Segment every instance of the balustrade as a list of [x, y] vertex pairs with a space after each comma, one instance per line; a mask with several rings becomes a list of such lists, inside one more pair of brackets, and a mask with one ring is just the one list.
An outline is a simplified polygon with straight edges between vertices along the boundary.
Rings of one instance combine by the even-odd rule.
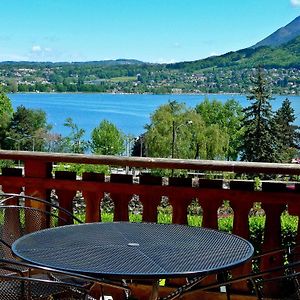
[[[261, 203], [261, 208], [265, 213], [266, 219], [264, 231], [264, 238], [260, 248], [266, 251], [282, 247], [281, 215], [288, 208], [289, 213], [296, 216], [300, 214], [299, 194], [300, 188], [300, 183], [288, 181], [284, 182], [268, 181], [263, 182], [261, 190], [254, 189], [254, 181], [248, 180], [235, 180], [227, 181], [225, 186], [222, 179], [205, 179], [195, 176], [196, 180], [191, 177], [183, 178], [164, 178], [141, 173], [137, 178], [126, 174], [112, 174], [108, 178], [104, 174], [90, 173], [84, 173], [80, 178], [73, 172], [59, 171], [53, 172], [53, 165], [58, 162], [88, 164], [96, 164], [147, 169], [183, 169], [189, 171], [205, 171], [231, 172], [239, 174], [257, 174], [264, 175], [268, 174], [289, 176], [300, 175], [300, 166], [293, 164], [278, 164], [190, 160], [142, 158], [43, 153], [1, 150], [0, 155], [0, 160], [19, 160], [23, 162], [24, 168], [2, 168], [0, 183], [4, 192], [11, 193], [19, 193], [23, 190], [29, 195], [49, 199], [51, 191], [55, 190], [60, 206], [72, 212], [74, 198], [79, 190], [85, 202], [85, 222], [96, 222], [101, 221], [101, 200], [108, 194], [114, 205], [114, 221], [129, 221], [129, 212], [128, 205], [134, 196], [142, 209], [142, 220], [146, 222], [157, 222], [158, 209], [163, 199], [167, 199], [172, 211], [172, 223], [188, 224], [188, 211], [192, 201], [196, 199], [200, 207], [197, 211], [202, 211], [202, 226], [218, 229], [218, 211], [225, 200], [229, 201], [233, 214], [233, 225], [232, 232], [246, 239], [250, 239], [249, 220], [249, 213], [255, 203]], [[273, 257], [261, 262], [261, 269], [272, 267], [282, 263], [282, 258]], [[250, 263], [234, 271], [240, 274], [247, 273], [252, 269]], [[237, 284], [232, 287], [242, 293], [247, 289], [244, 285]], [[276, 290], [276, 286], [267, 291], [271, 297]], [[299, 231], [295, 239], [300, 243], [300, 236]]]

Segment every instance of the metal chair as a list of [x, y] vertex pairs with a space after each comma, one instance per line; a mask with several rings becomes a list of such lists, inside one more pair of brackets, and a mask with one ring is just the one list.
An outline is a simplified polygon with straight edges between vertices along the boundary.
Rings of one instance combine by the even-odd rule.
[[[87, 299], [91, 300], [95, 299], [90, 294], [90, 289], [93, 284], [99, 284], [102, 286], [113, 286], [114, 288], [118, 287], [125, 290], [123, 286], [119, 286], [103, 279], [98, 279], [84, 275], [80, 275], [69, 272], [64, 272], [57, 270], [34, 265], [14, 260], [0, 259], [0, 300], [12, 300], [51, 299], [62, 299], [66, 300], [79, 299]], [[43, 274], [46, 276], [34, 277], [29, 276], [32, 271], [38, 271], [39, 274]], [[22, 269], [26, 269], [31, 271], [25, 272], [19, 271]], [[57, 278], [67, 278], [67, 280], [57, 280]], [[82, 282], [90, 283], [87, 285], [83, 285]], [[72, 278], [72, 283], [68, 280]]]
[[216, 289], [220, 290], [221, 287], [226, 287], [226, 293], [227, 299], [230, 299], [231, 293], [231, 285], [241, 282], [247, 282], [252, 292], [259, 300], [265, 297], [263, 291], [267, 284], [276, 282], [289, 285], [288, 289], [283, 289], [283, 295], [278, 295], [278, 299], [291, 300], [300, 299], [300, 261], [296, 254], [296, 250], [300, 245], [296, 245], [292, 247], [283, 248], [267, 252], [253, 257], [253, 261], [258, 261], [266, 257], [276, 254], [281, 254], [286, 257], [286, 261], [283, 265], [266, 270], [253, 272], [241, 276], [229, 278], [225, 276], [217, 276], [217, 282], [206, 285], [194, 285], [189, 288], [174, 293], [174, 297], [168, 298], [162, 298], [162, 300], [169, 299], [167, 300], [174, 299], [180, 296], [186, 296], [191, 295], [200, 291], [214, 290]]
[[8, 250], [16, 239], [26, 234], [43, 229], [75, 223], [82, 223], [81, 220], [65, 209], [42, 199], [26, 195], [14, 194], [0, 194], [0, 201], [0, 257], [5, 258], [13, 258], [10, 250]]
[[[41, 285], [37, 284], [37, 294], [40, 293], [39, 299], [47, 296], [47, 288], [44, 293], [40, 287], [51, 285], [53, 289], [53, 282], [57, 295], [60, 289], [60, 295], [65, 290], [60, 287], [68, 286], [68, 284], [73, 285], [84, 291], [95, 281], [104, 285], [121, 289], [127, 292], [129, 289], [118, 283], [102, 279], [95, 279], [89, 276], [89, 281], [82, 280], [83, 276], [80, 276], [55, 270], [53, 272], [50, 270], [45, 274], [46, 269], [40, 266], [21, 263], [15, 259], [11, 250], [11, 246], [14, 241], [20, 237], [26, 234], [43, 229], [75, 223], [82, 223], [81, 220], [63, 208], [42, 199], [32, 196], [16, 194], [9, 194], [5, 193], [0, 195], [0, 268], [5, 265], [4, 270], [11, 269], [14, 271], [14, 275], [7, 276], [0, 273], [0, 280], [6, 281], [6, 285], [11, 284], [11, 292], [16, 289], [17, 293], [28, 293], [28, 290], [24, 290], [24, 286], [29, 285], [35, 282], [44, 284]], [[5, 263], [8, 260], [15, 267], [9, 269]], [[30, 277], [20, 276], [20, 272], [23, 274], [30, 274]], [[31, 295], [28, 299], [34, 299], [35, 295]], [[0, 298], [1, 299], [19, 299], [17, 298]], [[75, 299], [83, 299], [85, 298], [73, 298]], [[76, 279], [76, 276], [82, 279]], [[81, 297], [82, 292], [78, 294]], [[88, 279], [86, 275], [84, 278]]]

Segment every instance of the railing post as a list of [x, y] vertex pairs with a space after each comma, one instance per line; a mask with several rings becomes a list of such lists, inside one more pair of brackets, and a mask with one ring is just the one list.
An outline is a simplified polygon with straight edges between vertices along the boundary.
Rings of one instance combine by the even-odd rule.
[[[270, 250], [275, 249], [281, 248], [281, 214], [285, 209], [287, 205], [279, 204], [275, 204], [267, 203], [262, 205], [262, 206], [265, 211], [266, 215], [266, 219], [264, 239], [263, 248], [263, 252], [266, 252]], [[270, 256], [264, 257], [261, 261], [260, 267], [262, 271], [278, 266], [283, 265], [283, 260], [282, 253], [276, 254]], [[270, 296], [268, 297], [276, 296], [280, 290], [279, 285], [275, 283], [264, 286], [264, 294]]]
[[2, 176], [5, 176], [12, 177], [12, 184], [7, 183], [3, 184], [2, 183], [2, 188], [3, 192], [10, 193], [14, 193], [19, 194], [22, 190], [22, 184], [20, 183], [16, 185], [16, 182], [20, 181], [21, 178], [22, 180], [22, 169], [20, 168], [2, 168]]
[[[125, 190], [120, 189], [118, 192], [114, 191], [111, 192], [110, 195], [114, 203], [114, 221], [128, 221], [129, 219], [129, 214], [128, 205], [130, 200], [133, 195], [132, 194], [128, 194]], [[111, 174], [110, 181], [110, 182], [114, 183], [127, 184], [133, 184], [133, 179], [131, 175], [130, 175]]]
[[157, 222], [157, 209], [160, 204], [162, 196], [160, 192], [153, 191], [152, 186], [162, 186], [162, 178], [157, 176], [146, 175], [142, 175], [140, 178], [139, 184], [144, 186], [142, 195], [140, 195], [140, 201], [142, 202], [143, 208], [143, 221], [146, 222]]
[[[39, 178], [41, 179], [52, 178], [52, 163], [30, 159], [31, 160], [25, 160], [24, 162], [24, 166], [25, 178]], [[45, 200], [49, 200], [50, 192], [50, 191], [46, 189], [41, 186], [35, 185], [36, 186], [31, 185], [25, 187], [25, 193], [28, 195], [41, 198]], [[36, 202], [35, 205], [39, 205]]]
[[192, 200], [184, 191], [178, 189], [178, 187], [188, 187], [192, 190], [192, 178], [178, 178], [173, 177], [169, 178], [169, 185], [170, 187], [174, 186], [173, 190], [170, 189], [169, 196], [169, 201], [172, 206], [173, 214], [172, 219], [172, 223], [179, 224], [187, 224], [187, 209]]
[[[58, 197], [59, 202], [59, 206], [67, 210], [73, 214], [73, 200], [76, 195], [76, 184], [72, 183], [71, 188], [74, 187], [74, 190], [70, 189], [64, 189], [60, 188], [56, 190], [56, 194]], [[76, 172], [59, 171], [55, 171], [55, 179], [58, 180], [70, 180], [75, 181], [76, 179]], [[59, 213], [61, 218], [66, 219], [67, 217], [61, 210]], [[72, 223], [72, 220], [66, 220], [71, 223]]]
[[221, 205], [224, 199], [220, 198], [220, 190], [222, 190], [223, 184], [223, 180], [217, 180], [199, 179], [199, 186], [198, 190], [199, 196], [198, 195], [199, 202], [203, 210], [203, 217], [202, 226], [204, 227], [216, 229], [218, 228], [218, 221], [217, 210]]
[[[85, 222], [88, 223], [93, 222], [97, 222], [101, 219], [100, 216], [100, 202], [103, 197], [104, 197], [104, 193], [103, 190], [92, 192], [83, 190], [82, 192], [86, 205], [86, 215]], [[105, 176], [104, 174], [94, 173], [83, 173], [82, 177], [82, 181], [97, 182], [104, 182]]]
[[[52, 172], [52, 163], [48, 163], [44, 161], [42, 161], [31, 159], [25, 159], [24, 162], [24, 168], [25, 178], [40, 178], [44, 179], [52, 177], [51, 170]], [[46, 189], [42, 186], [34, 185], [29, 185], [25, 187], [25, 193], [28, 195], [40, 198], [47, 201], [50, 201], [50, 195], [51, 191]], [[50, 218], [45, 219], [44, 215], [35, 216], [41, 218], [40, 223], [40, 228], [37, 228], [37, 224], [32, 224], [30, 217], [26, 215], [26, 228], [27, 232], [32, 232], [33, 230], [42, 229], [49, 227]], [[25, 200], [27, 201], [26, 205], [34, 207], [44, 210], [50, 209], [45, 204], [35, 201]], [[38, 214], [38, 212], [35, 213]]]
[[[242, 237], [248, 241], [250, 237], [249, 222], [249, 213], [253, 205], [253, 200], [250, 200], [246, 191], [244, 192], [240, 190], [238, 191], [234, 191], [234, 199], [230, 198], [230, 205], [233, 210], [234, 214], [233, 227], [233, 233]], [[233, 277], [251, 273], [252, 269], [251, 261], [237, 268], [231, 271]], [[233, 284], [231, 288], [232, 290], [237, 291], [244, 293], [249, 290], [247, 280], [242, 282]], [[248, 189], [253, 191], [253, 184], [249, 184]], [[247, 189], [247, 187], [244, 186]]]

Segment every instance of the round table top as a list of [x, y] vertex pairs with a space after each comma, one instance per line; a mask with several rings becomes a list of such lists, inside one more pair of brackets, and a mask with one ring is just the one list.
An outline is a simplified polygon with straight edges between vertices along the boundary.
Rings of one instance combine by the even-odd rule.
[[162, 278], [204, 275], [232, 268], [250, 259], [253, 254], [253, 247], [249, 242], [235, 235], [200, 227], [192, 227], [181, 225], [169, 224], [113, 222], [114, 223], [94, 223], [64, 226], [38, 231], [24, 236], [13, 243], [12, 248], [15, 255], [28, 262], [67, 271], [71, 271], [93, 276], [97, 276], [125, 278]]

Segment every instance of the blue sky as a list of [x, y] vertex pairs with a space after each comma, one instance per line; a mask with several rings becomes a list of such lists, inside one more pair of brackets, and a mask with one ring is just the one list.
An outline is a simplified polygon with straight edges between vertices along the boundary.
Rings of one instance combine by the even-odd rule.
[[0, 0], [0, 61], [10, 60], [49, 61], [83, 61], [125, 58], [137, 59], [148, 62], [171, 62], [195, 60], [248, 47], [264, 38], [279, 28], [287, 24], [300, 15], [300, 0], [122, 0]]

